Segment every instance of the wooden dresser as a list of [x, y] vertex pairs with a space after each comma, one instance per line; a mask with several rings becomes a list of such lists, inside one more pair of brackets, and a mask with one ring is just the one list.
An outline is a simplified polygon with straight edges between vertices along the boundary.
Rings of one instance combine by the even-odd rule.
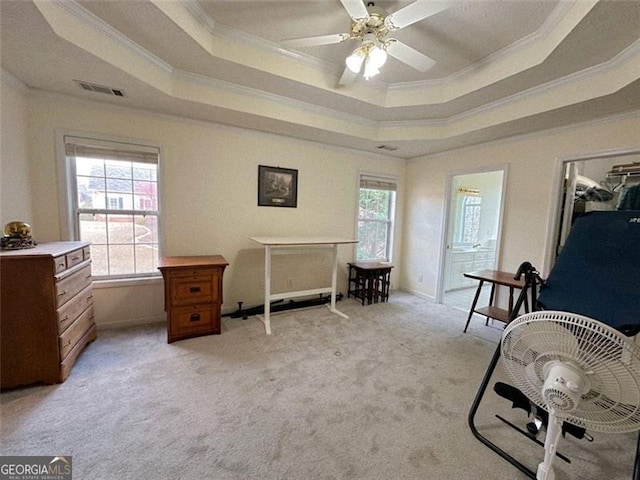
[[221, 255], [207, 256], [162, 257], [158, 268], [162, 273], [164, 280], [165, 311], [167, 312], [167, 321], [168, 343], [188, 338], [221, 333], [221, 316], [223, 273], [228, 263]]
[[90, 252], [88, 242], [52, 242], [41, 244], [32, 249], [0, 251], [0, 288], [1, 388], [7, 388], [38, 383], [61, 383], [67, 378], [76, 359], [85, 346], [96, 338], [96, 328], [94, 320]]

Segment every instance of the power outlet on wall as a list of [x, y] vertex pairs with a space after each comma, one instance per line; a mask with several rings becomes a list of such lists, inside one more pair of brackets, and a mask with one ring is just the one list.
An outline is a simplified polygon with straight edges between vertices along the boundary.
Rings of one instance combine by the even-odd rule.
[[293, 286], [293, 280], [292, 278], [288, 278], [287, 281], [287, 286], [288, 288], [292, 288]]
[[419, 274], [417, 278], [417, 282], [420, 284], [423, 283], [423, 275], [421, 274]]

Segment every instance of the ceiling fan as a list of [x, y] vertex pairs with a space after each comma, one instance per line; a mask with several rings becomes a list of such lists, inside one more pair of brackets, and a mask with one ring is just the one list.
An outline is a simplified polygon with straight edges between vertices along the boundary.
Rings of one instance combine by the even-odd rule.
[[421, 72], [425, 72], [434, 66], [435, 60], [396, 39], [389, 37], [389, 34], [445, 10], [451, 6], [445, 1], [418, 0], [390, 14], [369, 1], [366, 6], [363, 0], [340, 0], [352, 19], [349, 33], [343, 33], [288, 39], [280, 43], [287, 47], [306, 47], [342, 43], [353, 39], [361, 43], [346, 60], [347, 66], [339, 84], [346, 84], [354, 80], [364, 66], [363, 77], [368, 79], [380, 73], [379, 69], [383, 66], [387, 58], [387, 54]]

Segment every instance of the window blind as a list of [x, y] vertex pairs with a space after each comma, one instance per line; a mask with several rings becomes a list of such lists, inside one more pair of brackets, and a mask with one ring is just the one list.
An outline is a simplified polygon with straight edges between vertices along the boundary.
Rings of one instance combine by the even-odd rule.
[[97, 158], [110, 158], [141, 163], [158, 163], [159, 152], [157, 148], [140, 145], [101, 141], [77, 137], [65, 136], [65, 152], [67, 156], [72, 157]]
[[397, 186], [396, 182], [389, 178], [366, 176], [360, 176], [360, 188], [361, 188], [390, 191], [397, 191]]

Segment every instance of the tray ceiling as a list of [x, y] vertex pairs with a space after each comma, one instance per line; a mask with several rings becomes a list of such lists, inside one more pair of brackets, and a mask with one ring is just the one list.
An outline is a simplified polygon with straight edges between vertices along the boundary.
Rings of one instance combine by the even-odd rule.
[[[409, 158], [506, 137], [635, 111], [640, 108], [640, 2], [619, 0], [448, 1], [449, 8], [395, 32], [393, 37], [436, 60], [434, 68], [422, 73], [391, 57], [375, 78], [340, 85], [345, 59], [359, 43], [354, 40], [337, 44], [285, 49], [281, 43], [284, 39], [349, 32], [351, 18], [339, 0], [298, 1], [152, 0], [119, 2], [94, 0], [41, 2], [1, 0], [0, 4], [1, 68], [31, 88], [62, 93], [147, 110], [243, 127], [403, 158]], [[78, 87], [75, 80], [124, 91], [124, 98]], [[390, 13], [406, 7], [411, 0], [376, 1], [374, 5]]]

